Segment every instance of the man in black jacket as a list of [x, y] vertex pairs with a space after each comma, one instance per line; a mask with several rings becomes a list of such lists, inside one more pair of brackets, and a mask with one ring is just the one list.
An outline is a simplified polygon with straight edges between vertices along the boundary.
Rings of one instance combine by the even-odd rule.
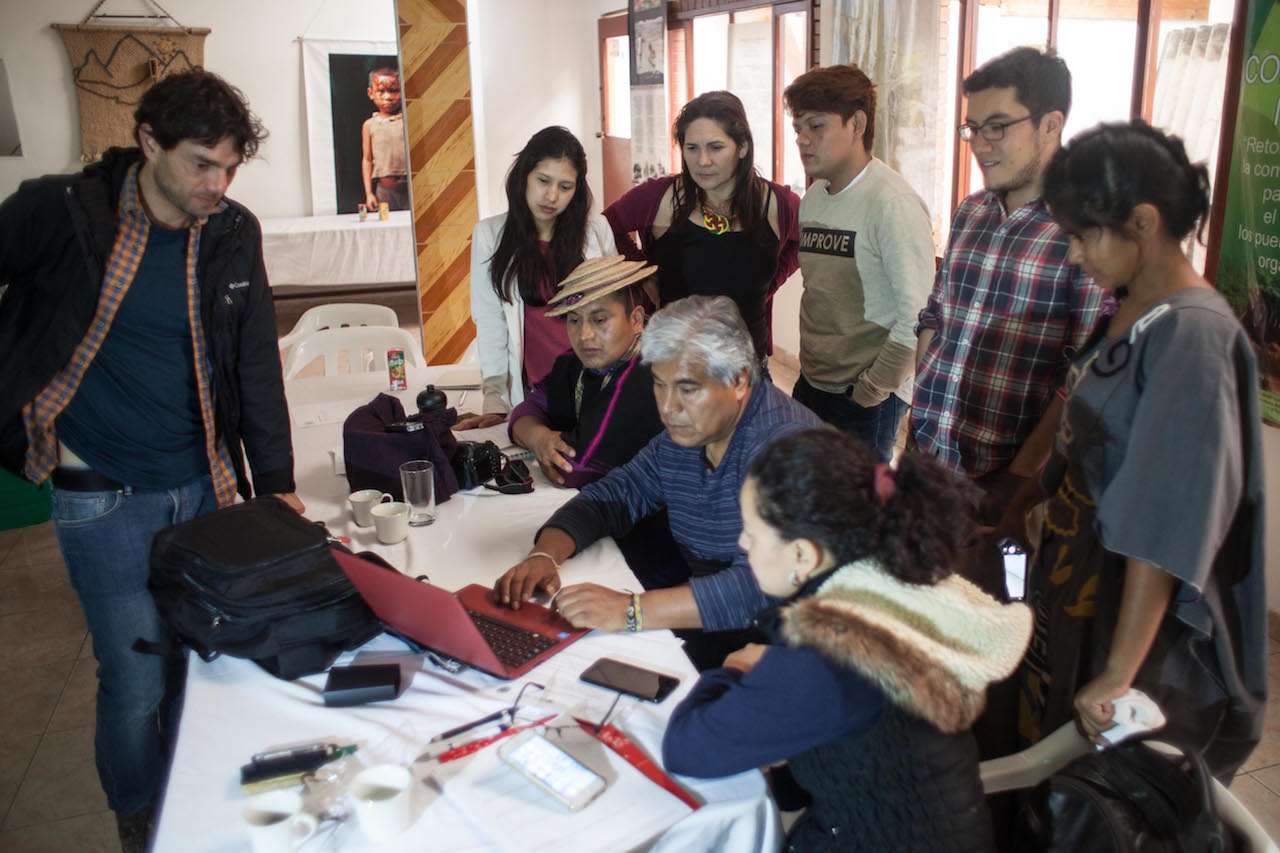
[[165, 770], [170, 701], [181, 687], [175, 661], [133, 649], [135, 640], [166, 649], [170, 639], [147, 589], [150, 542], [159, 529], [233, 503], [236, 494], [277, 494], [295, 508], [291, 441], [270, 295], [265, 275], [258, 222], [247, 210], [223, 196], [238, 167], [255, 153], [265, 133], [239, 91], [212, 73], [196, 71], [163, 79], [144, 96], [135, 114], [138, 149], [114, 149], [79, 174], [27, 181], [0, 208], [0, 364], [0, 464], [37, 484], [51, 476], [55, 532], [72, 582], [80, 598], [98, 662], [96, 756], [101, 782], [118, 820], [125, 849], [141, 849]]

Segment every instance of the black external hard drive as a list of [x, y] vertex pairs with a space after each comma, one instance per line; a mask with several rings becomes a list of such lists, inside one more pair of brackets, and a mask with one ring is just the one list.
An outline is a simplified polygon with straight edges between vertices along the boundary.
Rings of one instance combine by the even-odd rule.
[[330, 668], [323, 692], [324, 705], [331, 707], [341, 707], [394, 699], [399, 694], [400, 668], [397, 664], [369, 664]]

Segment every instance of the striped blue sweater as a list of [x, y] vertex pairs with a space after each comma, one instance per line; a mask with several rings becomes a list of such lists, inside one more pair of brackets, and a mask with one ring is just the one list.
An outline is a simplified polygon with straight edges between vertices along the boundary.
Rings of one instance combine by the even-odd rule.
[[750, 571], [745, 553], [737, 546], [742, 527], [738, 497], [752, 458], [775, 438], [797, 430], [823, 425], [815, 415], [766, 380], [755, 387], [719, 466], [713, 471], [707, 465], [702, 447], [685, 448], [676, 444], [665, 430], [653, 439], [629, 462], [588, 486], [553, 515], [545, 526], [558, 528], [570, 535], [579, 551], [602, 537], [623, 535], [640, 519], [666, 507], [674, 540], [697, 563], [726, 566], [721, 571], [693, 576], [690, 583], [705, 631], [730, 630], [745, 627], [752, 616], [769, 604]]

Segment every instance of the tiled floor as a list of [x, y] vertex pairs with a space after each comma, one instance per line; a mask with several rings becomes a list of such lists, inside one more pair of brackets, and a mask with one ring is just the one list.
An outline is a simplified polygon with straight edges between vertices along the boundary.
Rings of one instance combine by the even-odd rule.
[[[120, 850], [114, 820], [99, 785], [93, 759], [93, 719], [96, 685], [95, 666], [83, 617], [65, 572], [50, 523], [0, 533], [0, 851], [7, 853], [115, 853]], [[1269, 704], [1265, 737], [1231, 789], [1274, 837], [1280, 838], [1280, 713], [1275, 702]], [[1273, 616], [1270, 628], [1270, 694], [1280, 692], [1280, 620]], [[770, 369], [777, 385], [789, 391], [796, 378], [795, 370], [775, 360]]]

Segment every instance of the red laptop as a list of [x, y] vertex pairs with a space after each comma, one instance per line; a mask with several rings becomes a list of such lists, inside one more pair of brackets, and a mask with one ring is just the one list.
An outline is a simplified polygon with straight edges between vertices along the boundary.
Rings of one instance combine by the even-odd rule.
[[497, 604], [490, 589], [473, 583], [455, 594], [333, 548], [333, 556], [372, 610], [388, 628], [419, 644], [505, 680], [518, 678], [589, 632], [585, 629], [578, 629], [548, 608], [527, 602], [517, 612]]

